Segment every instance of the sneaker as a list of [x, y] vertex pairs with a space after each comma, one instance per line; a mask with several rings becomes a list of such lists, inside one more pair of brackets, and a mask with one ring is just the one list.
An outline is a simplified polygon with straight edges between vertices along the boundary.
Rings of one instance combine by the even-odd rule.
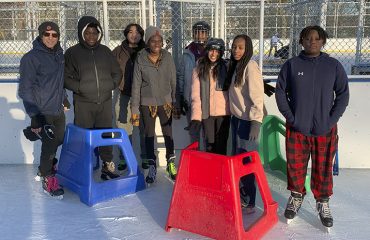
[[156, 164], [155, 160], [154, 160], [150, 159], [152, 160], [148, 160], [149, 169], [148, 174], [146, 178], [146, 182], [149, 183], [149, 184], [154, 182], [156, 178], [156, 174], [157, 172], [156, 168]]
[[174, 162], [175, 158], [175, 156], [170, 157], [167, 161], [167, 165], [166, 170], [168, 174], [171, 179], [171, 180], [175, 181], [176, 179], [177, 174], [177, 170]]
[[55, 175], [51, 175], [42, 178], [42, 185], [44, 192], [53, 197], [56, 197], [61, 199], [63, 198], [64, 190], [59, 186], [57, 178], [56, 179]]
[[118, 168], [119, 171], [123, 171], [127, 169], [127, 165], [125, 159], [122, 159], [119, 163], [117, 168]]
[[108, 180], [116, 178], [120, 177], [119, 176], [119, 174], [116, 174], [115, 171], [115, 167], [114, 162], [103, 162], [103, 165], [101, 171], [101, 179], [104, 180]]
[[148, 159], [144, 158], [142, 158], [142, 168], [144, 169], [148, 169], [149, 168]]
[[284, 214], [285, 217], [290, 220], [294, 218], [298, 212], [302, 204], [303, 200], [303, 195], [300, 193], [291, 191], [291, 195], [288, 200], [288, 201]]
[[325, 227], [332, 227], [333, 225], [333, 219], [329, 206], [329, 199], [322, 199], [316, 202], [316, 209], [318, 210], [320, 219], [322, 223]]

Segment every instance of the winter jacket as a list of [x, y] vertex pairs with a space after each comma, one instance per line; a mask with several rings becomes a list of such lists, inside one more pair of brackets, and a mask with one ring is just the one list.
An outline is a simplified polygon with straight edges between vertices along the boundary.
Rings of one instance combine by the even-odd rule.
[[[212, 116], [221, 116], [230, 115], [229, 101], [228, 90], [223, 91], [222, 88], [216, 88], [217, 83], [212, 74], [212, 70], [209, 71], [209, 79], [205, 80], [199, 78], [199, 74], [197, 68], [194, 68], [192, 76], [192, 81], [191, 110], [192, 108], [191, 120], [196, 120], [201, 121], [202, 119], [206, 119]], [[207, 91], [201, 89], [207, 87], [208, 87]], [[206, 92], [208, 96], [203, 96], [206, 94], [201, 94]], [[225, 72], [224, 77], [226, 77], [226, 67]], [[205, 107], [210, 108], [205, 110]], [[205, 105], [204, 102], [208, 102]]]
[[64, 62], [63, 51], [58, 42], [54, 49], [52, 50], [46, 47], [42, 42], [41, 38], [37, 37], [33, 42], [33, 49], [23, 56], [20, 63], [20, 73], [18, 94], [22, 100], [27, 114], [31, 117], [35, 116], [39, 114], [46, 115], [59, 115], [63, 110], [63, 101], [66, 97], [66, 93], [63, 87], [64, 81]]
[[337, 122], [344, 112], [349, 101], [349, 94], [348, 79], [344, 69], [338, 60], [331, 57], [326, 53], [322, 53], [317, 57], [312, 58], [305, 56], [303, 50], [299, 56], [289, 59], [283, 66], [278, 77], [277, 85], [275, 94], [278, 107], [280, 111], [286, 119], [287, 123], [291, 124], [294, 129], [306, 135], [320, 136], [328, 133]]
[[240, 86], [235, 86], [235, 81], [236, 73], [234, 72], [231, 85], [229, 91], [230, 110], [232, 115], [240, 119], [248, 121], [257, 121], [261, 123], [264, 115], [263, 111], [264, 97], [264, 87], [262, 75], [257, 63], [251, 59], [244, 70], [243, 75], [243, 80]]
[[147, 49], [144, 49], [139, 52], [135, 63], [132, 90], [131, 104], [132, 114], [139, 114], [139, 105], [150, 106], [160, 106], [169, 103], [175, 103], [176, 81], [176, 68], [171, 54], [167, 50], [161, 49], [161, 58], [159, 66], [158, 68], [148, 58], [149, 53]]
[[[184, 51], [177, 70], [177, 83], [176, 96], [179, 101], [181, 95], [182, 97], [183, 95], [185, 102], [186, 100], [189, 105], [191, 102], [191, 92], [192, 76], [192, 72], [196, 65], [197, 60], [195, 54], [190, 50], [196, 51], [195, 49], [199, 48], [200, 47], [195, 44], [197, 43], [192, 42]], [[196, 55], [200, 57], [204, 55], [204, 50], [199, 50], [198, 54]]]
[[127, 96], [131, 96], [132, 80], [133, 76], [134, 62], [137, 54], [136, 51], [140, 50], [144, 47], [145, 43], [141, 41], [136, 49], [132, 48], [129, 47], [127, 40], [124, 40], [121, 45], [116, 47], [112, 52], [113, 54], [116, 58], [120, 66], [120, 68], [122, 72], [122, 79], [119, 84], [119, 89], [121, 89], [122, 94], [126, 95]]
[[[69, 48], [65, 54], [65, 87], [73, 92], [74, 100], [79, 101], [95, 103], [102, 103], [112, 98], [112, 90], [116, 88], [122, 78], [122, 74], [118, 64], [110, 49], [104, 45], [100, 44], [102, 37], [100, 23], [95, 18], [88, 16], [83, 16], [78, 23], [78, 31], [79, 43]], [[100, 34], [97, 45], [92, 47], [87, 45], [82, 36], [87, 27], [90, 23], [96, 24], [100, 30]]]

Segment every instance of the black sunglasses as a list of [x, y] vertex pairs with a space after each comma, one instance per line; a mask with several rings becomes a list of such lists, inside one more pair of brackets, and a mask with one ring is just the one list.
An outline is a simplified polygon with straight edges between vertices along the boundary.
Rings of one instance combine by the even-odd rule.
[[44, 32], [43, 35], [45, 37], [49, 37], [50, 35], [54, 38], [58, 38], [58, 34], [56, 33], [52, 33]]

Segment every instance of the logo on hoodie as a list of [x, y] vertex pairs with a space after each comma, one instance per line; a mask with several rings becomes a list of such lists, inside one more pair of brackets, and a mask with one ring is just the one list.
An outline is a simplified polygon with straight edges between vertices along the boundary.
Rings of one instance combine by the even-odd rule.
[[299, 75], [303, 76], [304, 74], [304, 72], [298, 72], [298, 76], [301, 76]]

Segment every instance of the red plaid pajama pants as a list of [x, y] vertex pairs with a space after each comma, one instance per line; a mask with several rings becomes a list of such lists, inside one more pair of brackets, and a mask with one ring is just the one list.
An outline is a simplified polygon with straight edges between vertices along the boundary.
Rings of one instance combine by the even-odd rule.
[[321, 136], [307, 136], [295, 131], [287, 123], [286, 128], [286, 145], [287, 167], [288, 190], [305, 194], [306, 190], [304, 186], [310, 155], [312, 160], [311, 181], [311, 189], [315, 199], [319, 199], [331, 196], [333, 193], [333, 179], [332, 170], [333, 160], [337, 147], [338, 142], [337, 131], [337, 126], [334, 126], [328, 134]]

